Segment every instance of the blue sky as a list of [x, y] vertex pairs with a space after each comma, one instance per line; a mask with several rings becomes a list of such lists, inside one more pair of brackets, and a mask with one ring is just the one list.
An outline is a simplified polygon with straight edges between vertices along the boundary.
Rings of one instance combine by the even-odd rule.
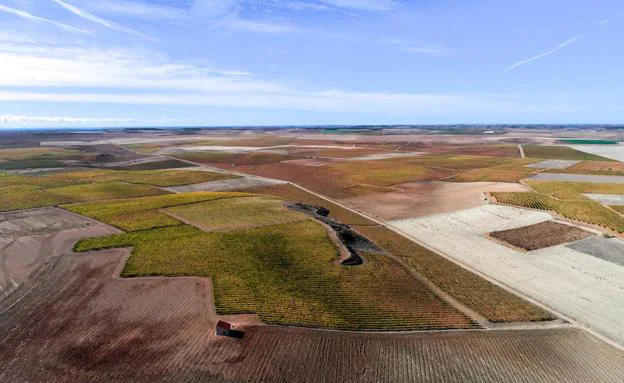
[[131, 0], [0, 0], [0, 128], [58, 126], [278, 125], [339, 124], [522, 123], [624, 123], [624, 44], [620, 43], [624, 30], [621, 1], [535, 0], [518, 1], [444, 0]]

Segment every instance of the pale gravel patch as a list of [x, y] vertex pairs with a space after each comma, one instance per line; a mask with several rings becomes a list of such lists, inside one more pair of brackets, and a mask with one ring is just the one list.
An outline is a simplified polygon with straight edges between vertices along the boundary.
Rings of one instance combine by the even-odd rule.
[[575, 160], [547, 160], [544, 161], [527, 165], [524, 167], [543, 169], [566, 169], [580, 162]]
[[407, 220], [390, 221], [391, 226], [460, 262], [546, 305], [624, 345], [624, 267], [568, 248], [564, 244], [527, 253], [517, 251], [485, 238], [484, 233], [521, 227], [553, 219], [551, 215], [547, 213], [495, 205], [487, 206], [446, 214]]
[[576, 242], [567, 246], [568, 248], [612, 262], [619, 265], [624, 266], [624, 241], [617, 238], [607, 238], [603, 236], [596, 236], [580, 241]]
[[284, 181], [256, 178], [240, 177], [242, 178], [237, 178], [212, 181], [196, 184], [177, 186], [161, 188], [174, 193], [179, 193], [203, 191], [210, 191], [214, 192], [245, 189], [283, 184], [288, 183]]
[[624, 195], [614, 194], [601, 194], [585, 193], [584, 195], [593, 200], [607, 205], [619, 206], [624, 205]]
[[624, 162], [624, 145], [621, 143], [616, 145], [568, 145], [570, 148], [587, 153], [593, 154], [608, 158], [622, 162]]
[[535, 181], [549, 181], [572, 182], [606, 183], [607, 184], [624, 184], [624, 176], [611, 176], [603, 175], [581, 174], [548, 173], [540, 173], [527, 178], [528, 180]]

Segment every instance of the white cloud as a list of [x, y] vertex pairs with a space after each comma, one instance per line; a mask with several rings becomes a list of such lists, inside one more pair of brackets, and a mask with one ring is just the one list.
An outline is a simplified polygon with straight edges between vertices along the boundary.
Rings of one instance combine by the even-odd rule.
[[583, 35], [577, 35], [567, 40], [562, 43], [551, 49], [541, 53], [515, 63], [506, 68], [505, 71], [506, 72], [510, 71], [518, 67], [540, 59], [549, 56], [570, 45], [576, 42]]
[[21, 125], [46, 124], [110, 124], [131, 123], [135, 121], [134, 119], [126, 118], [89, 118], [77, 117], [55, 116], [35, 116], [13, 115], [0, 115], [0, 124]]
[[155, 88], [175, 90], [232, 91], [260, 91], [269, 92], [281, 90], [281, 86], [272, 82], [256, 80], [249, 72], [234, 70], [223, 70], [182, 63], [172, 62], [162, 55], [152, 52], [141, 52], [131, 50], [72, 47], [62, 47], [36, 45], [0, 44], [0, 59], [3, 69], [0, 73], [0, 86], [30, 87], [34, 86], [45, 87], [149, 88]]
[[379, 40], [380, 43], [390, 45], [407, 52], [423, 55], [442, 57], [448, 57], [463, 51], [462, 49], [453, 48], [437, 45], [414, 45], [409, 39], [393, 38], [388, 38]]
[[389, 11], [398, 9], [402, 6], [399, 2], [392, 0], [320, 0], [321, 3], [326, 4], [337, 7], [346, 9], [364, 11]]
[[425, 46], [402, 46], [400, 49], [407, 52], [419, 54], [424, 55], [442, 57], [447, 57], [459, 52], [461, 52], [461, 50], [453, 48], [431, 45]]
[[91, 33], [89, 31], [75, 27], [49, 19], [37, 16], [27, 12], [0, 4], [0, 12], [8, 13], [30, 21], [40, 22], [56, 26], [57, 27], [66, 31], [87, 34]]
[[182, 9], [174, 7], [157, 5], [149, 3], [134, 1], [112, 1], [99, 1], [92, 5], [98, 11], [123, 15], [128, 16], [137, 17], [150, 20], [175, 20], [180, 21], [188, 18], [188, 14]]
[[111, 29], [121, 32], [138, 36], [149, 39], [153, 39], [151, 37], [144, 34], [131, 28], [120, 25], [116, 23], [97, 16], [84, 10], [70, 4], [62, 0], [52, 0], [70, 12], [84, 19], [104, 26]]

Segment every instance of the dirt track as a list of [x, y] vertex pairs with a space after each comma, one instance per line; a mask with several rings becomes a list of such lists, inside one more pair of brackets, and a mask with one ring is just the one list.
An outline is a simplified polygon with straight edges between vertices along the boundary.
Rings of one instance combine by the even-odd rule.
[[[114, 279], [130, 250], [126, 249], [76, 255], [68, 252], [72, 243], [64, 243], [60, 258], [48, 272], [42, 273], [18, 304], [9, 307], [6, 300], [0, 304], [0, 381], [20, 382], [31, 381], [120, 381], [285, 382], [374, 382], [381, 381], [404, 382], [422, 381], [469, 382], [582, 382], [593, 381], [616, 382], [624, 373], [623, 353], [580, 330], [566, 329], [503, 331], [497, 330], [436, 333], [356, 333], [259, 326], [250, 326], [243, 341], [213, 336], [216, 317], [212, 304], [209, 280], [196, 278], [157, 278], [122, 280]], [[253, 316], [237, 316], [228, 319], [241, 319], [242, 323], [253, 322]]]

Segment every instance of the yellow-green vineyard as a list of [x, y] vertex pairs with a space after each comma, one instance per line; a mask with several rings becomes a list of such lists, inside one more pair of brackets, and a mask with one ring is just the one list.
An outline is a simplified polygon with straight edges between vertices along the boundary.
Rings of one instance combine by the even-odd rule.
[[624, 217], [612, 210], [594, 201], [572, 200], [560, 200], [547, 195], [531, 192], [492, 192], [492, 196], [500, 203], [517, 206], [548, 211], [552, 211], [566, 218], [575, 220], [598, 226], [621, 233], [624, 232]]

